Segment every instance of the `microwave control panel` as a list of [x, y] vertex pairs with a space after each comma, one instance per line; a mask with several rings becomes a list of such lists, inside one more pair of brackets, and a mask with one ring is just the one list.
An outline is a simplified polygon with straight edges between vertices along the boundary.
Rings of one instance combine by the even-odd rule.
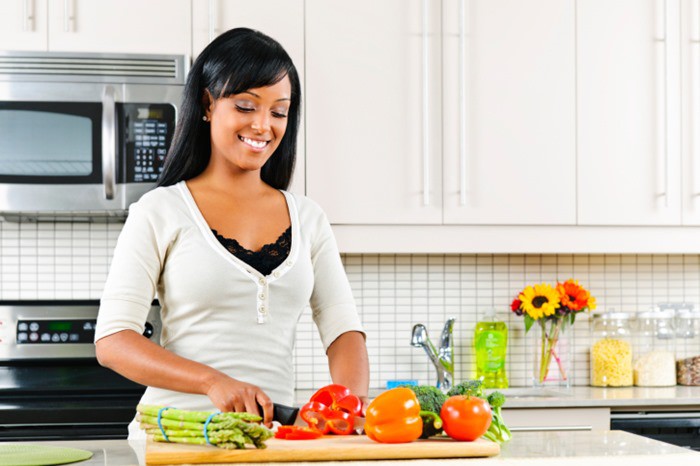
[[122, 105], [126, 150], [126, 183], [139, 182], [152, 183], [156, 181], [162, 171], [165, 158], [171, 142], [175, 124], [175, 108], [169, 104], [148, 104], [124, 103]]

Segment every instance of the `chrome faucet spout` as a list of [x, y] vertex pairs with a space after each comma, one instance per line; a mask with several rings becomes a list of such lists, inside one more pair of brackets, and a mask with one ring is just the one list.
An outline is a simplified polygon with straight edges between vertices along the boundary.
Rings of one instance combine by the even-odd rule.
[[453, 386], [454, 372], [454, 361], [453, 338], [452, 336], [455, 319], [451, 317], [445, 324], [441, 335], [439, 348], [435, 348], [434, 344], [429, 339], [427, 330], [423, 324], [416, 324], [413, 328], [411, 341], [411, 345], [415, 347], [422, 347], [435, 367], [437, 372], [437, 387], [445, 391], [449, 390]]

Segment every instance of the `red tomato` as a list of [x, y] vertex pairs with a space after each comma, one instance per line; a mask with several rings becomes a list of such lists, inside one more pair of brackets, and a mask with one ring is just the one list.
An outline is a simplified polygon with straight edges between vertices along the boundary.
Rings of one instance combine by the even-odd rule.
[[275, 434], [275, 438], [289, 440], [306, 440], [320, 438], [323, 434], [319, 430], [302, 426], [284, 425], [278, 427], [277, 431]]
[[441, 408], [440, 416], [443, 422], [443, 429], [447, 435], [456, 440], [463, 441], [472, 441], [477, 439], [483, 435], [488, 429], [492, 420], [492, 415], [491, 408], [486, 400], [476, 397], [469, 397], [461, 395], [457, 395], [448, 398]]

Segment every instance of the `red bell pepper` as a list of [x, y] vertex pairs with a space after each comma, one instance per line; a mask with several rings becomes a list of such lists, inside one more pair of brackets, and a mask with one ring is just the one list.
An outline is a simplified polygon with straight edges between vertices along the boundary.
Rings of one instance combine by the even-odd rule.
[[275, 438], [289, 440], [307, 440], [319, 438], [323, 435], [322, 432], [312, 428], [292, 425], [283, 425], [278, 427], [277, 431], [275, 434]]
[[339, 384], [331, 384], [320, 389], [312, 395], [309, 402], [301, 408], [300, 416], [310, 427], [318, 430], [325, 434], [331, 433], [346, 435], [353, 432], [355, 417], [362, 414], [362, 404], [360, 399], [351, 393], [349, 389]]

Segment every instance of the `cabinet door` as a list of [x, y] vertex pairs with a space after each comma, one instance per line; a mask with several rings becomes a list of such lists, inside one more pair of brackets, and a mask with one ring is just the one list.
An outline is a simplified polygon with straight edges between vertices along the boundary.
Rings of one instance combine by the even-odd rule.
[[682, 184], [683, 190], [682, 194], [683, 218], [683, 225], [700, 225], [700, 0], [682, 0], [681, 21], [681, 59], [682, 93], [683, 97], [682, 102], [683, 142], [682, 151], [683, 155], [682, 168], [683, 177]]
[[680, 194], [680, 128], [679, 23], [678, 0], [582, 0], [577, 2], [578, 166], [578, 195], [579, 223], [589, 225], [678, 225], [681, 221]]
[[[193, 0], [192, 18], [193, 22], [193, 53], [195, 58], [212, 39], [231, 28], [244, 27], [258, 30], [270, 36], [281, 43], [292, 59], [298, 71], [302, 85], [302, 108], [305, 102], [304, 77], [304, 0], [268, 0], [253, 2], [246, 0]], [[289, 191], [305, 194], [305, 179], [304, 114], [302, 110], [302, 122], [299, 129], [297, 159], [294, 173]]]
[[62, 0], [49, 0], [49, 51], [125, 53], [179, 54], [191, 55], [191, 0]]
[[460, 224], [574, 224], [576, 220], [575, 98], [575, 25], [574, 0], [444, 0], [444, 136], [445, 222]]
[[0, 50], [13, 51], [47, 51], [47, 0], [5, 0], [0, 5]]
[[433, 0], [306, 0], [306, 53], [307, 193], [325, 209], [332, 224], [436, 224], [442, 222], [440, 65], [441, 61], [440, 2]]

